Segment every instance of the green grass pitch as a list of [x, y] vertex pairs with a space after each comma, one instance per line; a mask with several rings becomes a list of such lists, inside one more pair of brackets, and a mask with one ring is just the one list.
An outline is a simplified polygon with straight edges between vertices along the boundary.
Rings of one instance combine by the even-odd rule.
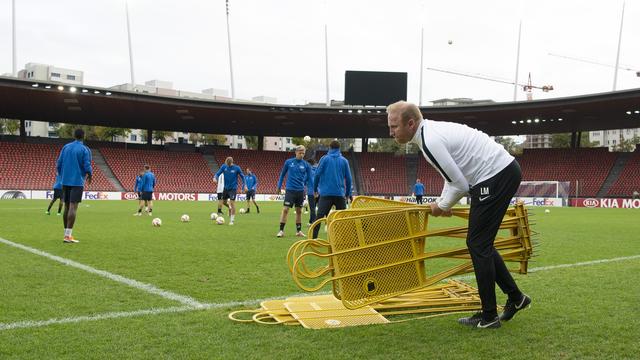
[[[301, 293], [290, 278], [285, 259], [288, 248], [296, 239], [292, 213], [289, 218], [284, 239], [276, 238], [281, 203], [261, 203], [261, 213], [237, 214], [235, 226], [215, 225], [209, 218], [215, 204], [202, 202], [156, 202], [153, 215], [162, 219], [164, 225], [154, 229], [148, 216], [132, 217], [137, 203], [120, 201], [82, 201], [73, 235], [82, 242], [72, 245], [62, 243], [63, 231], [61, 217], [44, 215], [46, 200], [4, 200], [0, 202], [0, 238], [192, 299], [209, 307], [195, 311], [176, 301], [0, 242], [0, 359], [123, 359], [134, 358], [157, 359], [416, 359], [420, 358], [483, 359], [632, 359], [640, 354], [640, 317], [637, 310], [640, 305], [640, 210], [629, 209], [552, 208], [550, 213], [533, 208], [540, 243], [537, 255], [529, 265], [534, 271], [527, 275], [515, 275], [518, 285], [533, 298], [533, 306], [497, 330], [477, 331], [456, 324], [456, 315], [394, 324], [315, 331], [299, 327], [233, 323], [227, 317], [228, 312], [243, 308], [257, 308], [260, 299], [281, 298]], [[460, 224], [454, 219], [432, 219], [432, 225], [449, 226]], [[192, 222], [180, 223], [181, 214], [189, 214]], [[593, 261], [620, 258], [615, 261], [597, 263]], [[498, 289], [499, 302], [506, 300]]]

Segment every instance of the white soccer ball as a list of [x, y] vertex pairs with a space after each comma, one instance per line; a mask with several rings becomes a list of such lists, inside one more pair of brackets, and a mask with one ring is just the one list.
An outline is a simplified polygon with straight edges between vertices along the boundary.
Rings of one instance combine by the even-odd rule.
[[190, 220], [190, 219], [189, 215], [185, 214], [183, 215], [182, 215], [180, 220], [183, 222], [189, 222]]
[[311, 141], [311, 137], [307, 135], [308, 136], [304, 136], [304, 138], [303, 138], [305, 142], [307, 142]]
[[219, 225], [223, 225], [225, 222], [225, 220], [223, 216], [218, 216], [216, 220], [216, 223]]
[[550, 209], [545, 209], [545, 213], [550, 213]]
[[372, 167], [370, 170], [371, 172], [375, 172], [375, 168]]
[[239, 211], [240, 214], [245, 214], [246, 212], [245, 208], [240, 208]]
[[154, 218], [152, 221], [152, 225], [155, 227], [160, 227], [162, 224], [162, 222], [160, 218]]
[[214, 221], [218, 218], [218, 214], [214, 212], [213, 211], [210, 215], [210, 219]]

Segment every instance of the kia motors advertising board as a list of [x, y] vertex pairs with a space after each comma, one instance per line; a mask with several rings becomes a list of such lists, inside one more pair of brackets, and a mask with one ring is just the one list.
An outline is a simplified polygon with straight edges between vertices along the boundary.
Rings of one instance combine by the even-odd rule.
[[640, 199], [633, 199], [611, 198], [588, 198], [584, 199], [570, 199], [571, 206], [577, 207], [600, 208], [625, 208], [640, 209]]

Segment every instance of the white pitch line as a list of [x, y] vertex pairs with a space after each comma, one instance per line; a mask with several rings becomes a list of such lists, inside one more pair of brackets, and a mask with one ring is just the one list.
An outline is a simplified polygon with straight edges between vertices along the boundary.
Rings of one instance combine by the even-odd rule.
[[152, 315], [166, 313], [174, 313], [197, 310], [191, 306], [183, 306], [181, 307], [157, 308], [125, 312], [111, 312], [88, 316], [83, 316], [57, 319], [57, 318], [41, 321], [23, 321], [11, 323], [0, 323], [0, 331], [5, 330], [24, 328], [30, 328], [41, 327], [56, 324], [78, 323], [88, 321], [94, 321], [108, 319], [124, 318], [147, 315]]
[[[171, 300], [179, 302], [184, 305], [196, 308], [204, 308], [207, 306], [190, 297], [178, 294], [158, 288], [152, 285], [144, 283], [102, 270], [96, 269], [92, 267], [64, 258], [33, 248], [4, 239], [0, 237], [0, 242], [13, 247], [53, 260], [57, 262], [83, 270], [106, 278], [135, 288]], [[68, 245], [71, 246], [82, 246], [80, 245]]]
[[620, 257], [605, 259], [581, 262], [569, 264], [563, 264], [547, 266], [534, 268], [530, 269], [529, 272], [533, 272], [544, 271], [562, 268], [568, 268], [582, 266], [586, 266], [604, 263], [623, 261], [635, 259], [640, 259], [640, 255], [633, 255], [635, 256]]
[[[562, 268], [570, 268], [574, 267], [594, 265], [604, 263], [623, 261], [636, 259], [640, 259], [640, 255], [634, 255], [632, 256], [611, 258], [607, 259], [602, 259], [590, 261], [574, 263], [553, 265], [528, 269], [528, 273], [552, 270]], [[472, 273], [467, 275], [463, 275], [452, 277], [458, 279], [471, 279], [476, 277]]]

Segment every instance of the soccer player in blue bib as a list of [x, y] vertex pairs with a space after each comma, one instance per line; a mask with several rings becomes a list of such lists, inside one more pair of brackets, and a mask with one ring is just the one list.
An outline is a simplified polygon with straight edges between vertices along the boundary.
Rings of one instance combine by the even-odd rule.
[[245, 176], [245, 185], [246, 189], [245, 193], [246, 195], [247, 207], [246, 212], [249, 213], [250, 211], [250, 201], [252, 200], [256, 208], [257, 213], [261, 213], [260, 212], [259, 208], [255, 200], [255, 196], [257, 188], [258, 180], [255, 174], [251, 171], [250, 167], [246, 169], [247, 174]]
[[306, 236], [301, 230], [301, 219], [302, 207], [304, 200], [304, 189], [306, 183], [308, 190], [313, 188], [311, 165], [303, 159], [306, 150], [303, 145], [297, 145], [295, 152], [295, 157], [286, 160], [281, 171], [277, 187], [277, 193], [280, 193], [285, 176], [287, 176], [284, 204], [280, 219], [280, 230], [276, 236], [283, 237], [288, 214], [290, 208], [295, 206], [296, 210], [296, 236]]
[[156, 185], [156, 178], [154, 174], [150, 169], [150, 165], [144, 165], [144, 174], [142, 175], [141, 182], [139, 189], [141, 191], [140, 202], [138, 212], [134, 215], [138, 216], [142, 216], [143, 202], [145, 207], [146, 205], [148, 215], [152, 217], [153, 205], [153, 195], [154, 189]]
[[[136, 177], [134, 185], [134, 191], [136, 194], [138, 198], [139, 202], [139, 207], [143, 204], [141, 187], [142, 183], [142, 178], [144, 174], [144, 171], [140, 171], [140, 172]], [[137, 215], [138, 213], [137, 212], [133, 215]]]
[[60, 174], [56, 174], [56, 179], [53, 188], [54, 191], [53, 198], [50, 203], [46, 212], [47, 215], [50, 215], [50, 210], [56, 200], [60, 199], [57, 214], [60, 217], [63, 204], [62, 197], [62, 186]]
[[[330, 149], [328, 153], [320, 159], [313, 183], [314, 194], [319, 196], [317, 204], [318, 207], [317, 218], [325, 218], [328, 214], [333, 206], [337, 210], [342, 210], [346, 209], [347, 199], [351, 199], [352, 195], [352, 179], [348, 160], [341, 155], [340, 148], [340, 144], [337, 140], [333, 140], [330, 144]], [[319, 227], [315, 227], [313, 233], [313, 238], [317, 238]]]
[[76, 140], [65, 145], [62, 149], [56, 164], [57, 171], [61, 178], [62, 190], [62, 198], [65, 205], [63, 217], [63, 222], [65, 231], [63, 243], [79, 243], [72, 235], [72, 230], [75, 223], [77, 208], [82, 199], [85, 182], [89, 186], [92, 180], [91, 151], [83, 144], [84, 132], [80, 127], [74, 131], [74, 137]]
[[222, 174], [224, 174], [224, 187], [222, 200], [229, 201], [230, 220], [229, 225], [234, 225], [235, 211], [235, 202], [238, 184], [236, 179], [241, 178], [243, 188], [245, 183], [245, 178], [240, 167], [233, 163], [233, 157], [227, 157], [224, 164], [215, 174], [214, 182], [217, 183], [218, 177]]
[[416, 179], [416, 183], [414, 186], [414, 191], [413, 191], [416, 198], [416, 203], [419, 204], [423, 204], [423, 198], [425, 190], [424, 185], [423, 183], [422, 185], [420, 178]]

